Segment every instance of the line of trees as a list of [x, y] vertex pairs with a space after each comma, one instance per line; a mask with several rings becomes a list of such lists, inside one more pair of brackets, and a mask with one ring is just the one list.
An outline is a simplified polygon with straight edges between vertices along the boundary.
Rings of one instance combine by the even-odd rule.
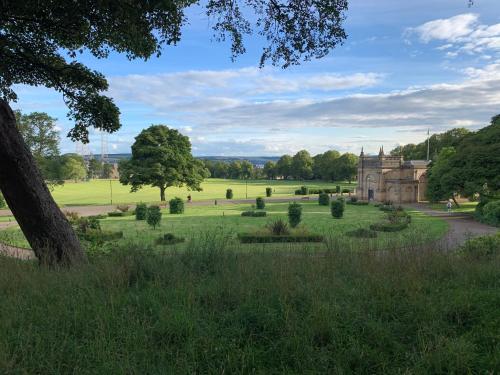
[[294, 155], [282, 155], [277, 162], [270, 161], [266, 162], [263, 168], [256, 168], [248, 161], [234, 161], [230, 162], [206, 160], [203, 161], [205, 166], [210, 172], [211, 177], [218, 178], [249, 179], [278, 179], [319, 180], [332, 181], [345, 180], [350, 181], [354, 180], [357, 174], [358, 157], [351, 153], [340, 154], [337, 150], [330, 150], [312, 157], [309, 152], [305, 150], [301, 150]]

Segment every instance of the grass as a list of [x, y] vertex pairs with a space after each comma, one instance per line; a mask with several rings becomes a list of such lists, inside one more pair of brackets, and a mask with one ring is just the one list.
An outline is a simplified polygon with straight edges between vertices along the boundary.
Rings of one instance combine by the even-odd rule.
[[112, 256], [92, 258], [89, 264], [75, 270], [50, 270], [0, 257], [0, 373], [157, 374], [223, 374], [262, 374], [377, 373], [392, 374], [497, 373], [500, 369], [500, 316], [500, 259], [464, 259], [451, 252], [409, 249], [386, 253], [333, 251], [317, 257], [304, 244], [300, 252], [269, 251], [248, 253], [231, 247], [215, 232], [201, 232], [186, 252], [164, 255], [153, 252], [146, 247], [129, 245]]
[[[452, 212], [463, 213], [473, 213], [478, 203], [479, 202], [460, 202], [460, 207], [456, 207], [453, 203], [452, 210]], [[429, 204], [429, 207], [435, 210], [446, 212], [447, 211], [447, 207], [445, 202], [441, 202], [443, 203], [433, 203]]]
[[[101, 226], [103, 230], [122, 231], [125, 237], [117, 243], [139, 242], [145, 245], [152, 245], [156, 239], [166, 233], [171, 233], [183, 237], [188, 241], [195, 238], [201, 233], [207, 230], [215, 230], [222, 228], [229, 234], [235, 243], [237, 233], [256, 231], [264, 227], [268, 222], [281, 218], [287, 220], [287, 213], [288, 203], [266, 203], [267, 217], [242, 217], [241, 212], [249, 210], [251, 206], [246, 204], [199, 206], [191, 206], [187, 203], [185, 214], [179, 215], [168, 214], [167, 210], [162, 210], [163, 214], [161, 225], [158, 229], [154, 230], [144, 221], [136, 221], [134, 216], [114, 217], [101, 220]], [[359, 228], [368, 228], [370, 224], [376, 223], [385, 217], [385, 213], [372, 206], [361, 206], [347, 205], [342, 219], [332, 219], [329, 206], [321, 206], [316, 202], [302, 202], [303, 210], [301, 227], [318, 234], [326, 236], [329, 241], [330, 246], [347, 246], [354, 249], [364, 240], [353, 239], [344, 235], [348, 231]], [[408, 243], [432, 241], [441, 237], [446, 231], [448, 227], [446, 222], [439, 218], [427, 216], [416, 211], [410, 213], [413, 219], [409, 229], [395, 233], [379, 233], [378, 237], [370, 241], [370, 246], [374, 248], [384, 248], [398, 246], [403, 246]], [[28, 243], [18, 228], [10, 228], [0, 232], [0, 241], [22, 247], [29, 247]], [[260, 246], [254, 245], [247, 245], [249, 251]], [[316, 249], [324, 249], [324, 244], [317, 244]], [[109, 246], [116, 246], [115, 242]]]
[[[190, 193], [193, 200], [225, 199], [226, 189], [233, 189], [234, 199], [245, 199], [248, 187], [248, 198], [265, 197], [265, 187], [273, 187], [273, 197], [284, 197], [294, 195], [294, 191], [303, 185], [316, 189], [325, 188], [334, 188], [337, 184], [344, 188], [355, 189], [355, 183], [350, 185], [346, 182], [335, 182], [329, 183], [318, 181], [252, 180], [246, 184], [244, 180], [235, 180], [213, 179], [205, 179], [202, 185], [203, 191], [199, 192], [189, 191], [185, 188], [170, 187], [166, 190], [167, 200], [177, 196], [185, 200]], [[159, 202], [159, 188], [146, 187], [134, 193], [130, 193], [130, 186], [125, 186], [112, 179], [110, 188], [110, 180], [92, 180], [88, 182], [80, 182], [76, 183], [68, 181], [62, 186], [56, 186], [52, 193], [58, 205], [105, 205], [110, 204], [112, 191], [113, 204], [128, 204], [140, 202]]]

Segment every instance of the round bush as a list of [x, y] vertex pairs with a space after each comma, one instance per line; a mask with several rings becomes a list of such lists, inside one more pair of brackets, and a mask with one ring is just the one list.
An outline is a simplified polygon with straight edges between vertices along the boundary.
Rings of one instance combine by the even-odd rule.
[[341, 192], [341, 187], [338, 185], [337, 184], [335, 192], [338, 194]]
[[319, 196], [318, 201], [319, 205], [328, 206], [330, 203], [330, 198], [328, 194], [326, 193], [320, 193]]
[[265, 207], [265, 202], [263, 198], [262, 197], [258, 197], [257, 199], [256, 197], [256, 208], [259, 209], [264, 209]]
[[180, 214], [184, 213], [184, 203], [182, 199], [178, 197], [175, 197], [169, 201], [169, 210], [170, 214]]
[[138, 203], [135, 210], [135, 214], [136, 220], [146, 220], [147, 212], [147, 205], [144, 203]]
[[500, 226], [500, 200], [496, 200], [498, 201], [491, 201], [485, 205], [484, 206], [482, 210], [483, 221], [488, 224], [496, 226]]
[[301, 186], [300, 191], [301, 191], [301, 195], [308, 195], [309, 193], [309, 188], [306, 186]]
[[148, 207], [147, 212], [147, 218], [146, 216], [147, 223], [155, 229], [160, 224], [162, 216], [162, 214], [159, 206], [153, 205], [155, 206], [152, 206]]
[[226, 199], [233, 199], [233, 193], [232, 189], [227, 189], [226, 192]]
[[294, 228], [301, 222], [302, 207], [299, 203], [293, 202], [295, 203], [290, 203], [288, 209], [288, 214], [289, 222], [291, 227]]
[[266, 197], [271, 197], [272, 195], [272, 189], [271, 187], [267, 187], [266, 190]]
[[339, 199], [338, 199], [331, 202], [331, 213], [334, 218], [341, 218], [343, 217], [344, 209], [344, 201]]

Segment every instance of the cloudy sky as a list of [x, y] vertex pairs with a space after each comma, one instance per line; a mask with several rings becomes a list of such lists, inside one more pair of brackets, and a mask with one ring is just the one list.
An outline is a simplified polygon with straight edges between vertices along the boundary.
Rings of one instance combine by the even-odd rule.
[[[399, 144], [425, 140], [427, 129], [437, 133], [458, 126], [474, 129], [485, 126], [493, 115], [500, 113], [500, 0], [476, 0], [471, 8], [466, 0], [426, 0], [412, 1], [390, 0], [351, 0], [345, 27], [349, 36], [345, 44], [332, 51], [328, 57], [284, 70], [269, 66], [259, 70], [260, 47], [255, 40], [247, 39], [247, 53], [231, 63], [229, 45], [212, 41], [210, 22], [198, 7], [189, 10], [190, 24], [185, 27], [182, 42], [177, 46], [167, 48], [160, 59], [129, 61], [123, 56], [115, 55], [106, 60], [95, 60], [85, 55], [83, 62], [106, 75], [110, 83], [109, 95], [114, 98], [121, 110], [122, 130], [108, 136], [109, 153], [128, 152], [135, 136], [144, 128], [152, 124], [164, 124], [176, 128], [190, 137], [195, 155], [235, 155], [258, 156], [290, 154], [305, 148], [314, 154], [332, 149], [358, 153], [363, 145], [368, 152], [376, 152], [381, 144], [388, 150]], [[12, 106], [25, 112], [44, 111], [57, 118], [62, 137], [62, 152], [75, 152], [75, 145], [64, 136], [72, 125], [66, 118], [66, 110], [59, 94], [42, 88], [18, 87], [19, 101]], [[89, 147], [93, 153], [100, 153], [100, 135], [93, 133]]]

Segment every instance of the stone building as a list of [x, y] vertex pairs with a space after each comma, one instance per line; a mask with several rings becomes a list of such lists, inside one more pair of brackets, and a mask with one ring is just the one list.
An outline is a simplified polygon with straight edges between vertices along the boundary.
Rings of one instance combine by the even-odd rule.
[[358, 172], [358, 180], [357, 195], [359, 200], [371, 200], [380, 202], [389, 201], [395, 204], [419, 202], [425, 200], [425, 196], [427, 185], [427, 168], [430, 161], [422, 160], [418, 160], [404, 161], [402, 156], [393, 156], [385, 155], [382, 146], [378, 156], [365, 156], [362, 148], [359, 159]]

